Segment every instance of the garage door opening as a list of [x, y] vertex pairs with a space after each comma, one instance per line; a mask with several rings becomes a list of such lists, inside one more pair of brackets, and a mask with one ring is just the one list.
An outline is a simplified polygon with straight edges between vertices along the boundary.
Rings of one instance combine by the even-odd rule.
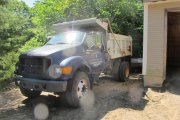
[[167, 79], [171, 81], [171, 82], [180, 81], [180, 12], [168, 12], [168, 16], [167, 37], [167, 66], [166, 70], [167, 72], [166, 76], [167, 74]]

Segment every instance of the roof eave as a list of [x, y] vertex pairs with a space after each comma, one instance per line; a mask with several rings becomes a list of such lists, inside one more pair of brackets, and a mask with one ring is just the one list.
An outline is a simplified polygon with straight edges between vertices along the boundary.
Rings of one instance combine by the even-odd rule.
[[146, 4], [157, 4], [162, 3], [173, 2], [180, 1], [180, 0], [143, 0], [143, 3]]

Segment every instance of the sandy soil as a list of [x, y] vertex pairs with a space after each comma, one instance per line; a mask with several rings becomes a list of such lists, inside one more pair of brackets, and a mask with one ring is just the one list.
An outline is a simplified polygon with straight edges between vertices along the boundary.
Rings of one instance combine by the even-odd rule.
[[[48, 95], [48, 93], [44, 93], [40, 98], [32, 100], [26, 98], [21, 95], [18, 88], [11, 84], [11, 89], [7, 91], [0, 93], [0, 120], [30, 120], [35, 119], [33, 111], [35, 106], [39, 101], [45, 100], [49, 108], [50, 113], [48, 119], [51, 120], [179, 120], [180, 116], [180, 86], [177, 86], [177, 83], [174, 84], [173, 82], [167, 84], [165, 89], [147, 89], [143, 88], [142, 80], [139, 80], [137, 76], [132, 76], [130, 80], [125, 83], [121, 83], [114, 81], [109, 78], [100, 78], [103, 79], [99, 81], [99, 85], [94, 86], [93, 91], [94, 92], [90, 92], [86, 98], [85, 102], [82, 103], [82, 108], [75, 109], [71, 108], [66, 105], [56, 96]], [[144, 92], [146, 94], [144, 97]]]

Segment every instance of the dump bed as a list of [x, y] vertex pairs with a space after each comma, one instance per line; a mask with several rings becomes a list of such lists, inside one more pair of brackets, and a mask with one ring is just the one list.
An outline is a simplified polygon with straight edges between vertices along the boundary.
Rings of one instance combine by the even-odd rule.
[[123, 35], [116, 34], [110, 33], [108, 35], [107, 46], [107, 50], [110, 55], [111, 59], [112, 59], [128, 56], [132, 56], [132, 37]]

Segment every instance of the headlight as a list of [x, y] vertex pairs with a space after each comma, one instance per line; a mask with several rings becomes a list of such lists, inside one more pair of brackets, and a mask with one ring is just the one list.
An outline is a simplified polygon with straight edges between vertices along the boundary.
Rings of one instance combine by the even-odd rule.
[[59, 78], [61, 76], [62, 72], [62, 71], [59, 65], [52, 65], [51, 67], [50, 65], [48, 72], [49, 76], [55, 79]]

